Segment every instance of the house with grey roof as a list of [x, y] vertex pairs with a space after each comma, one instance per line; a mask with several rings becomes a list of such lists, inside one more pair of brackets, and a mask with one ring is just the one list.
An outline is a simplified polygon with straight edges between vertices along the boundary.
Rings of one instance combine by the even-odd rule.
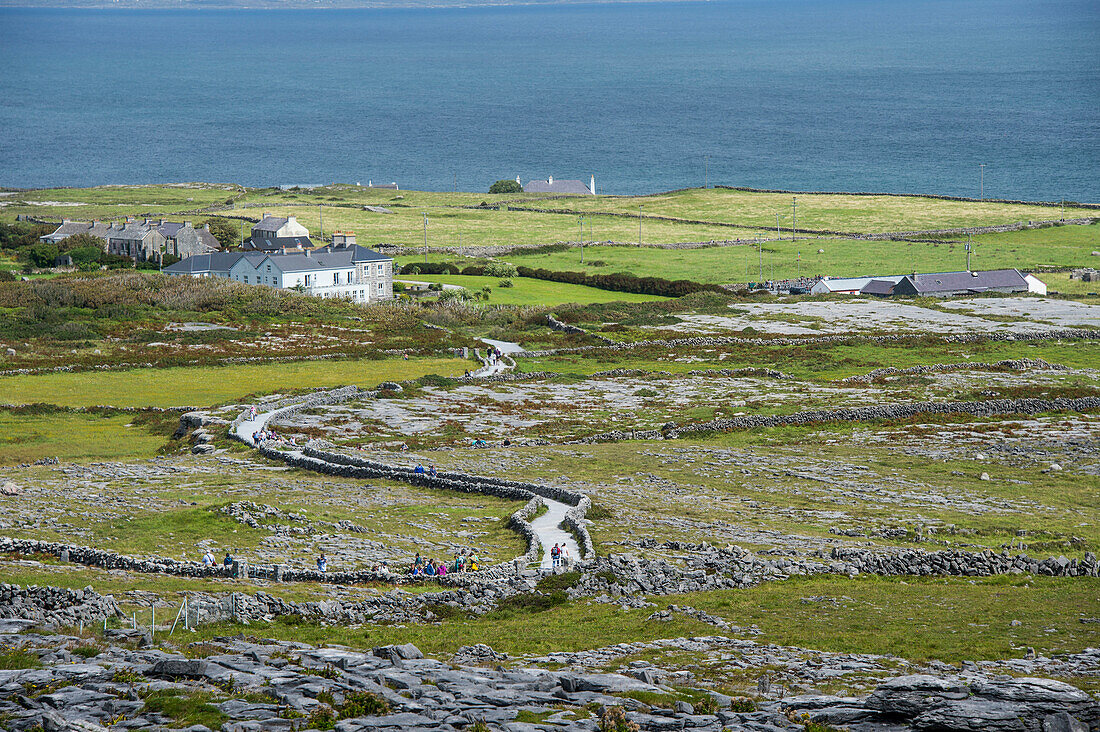
[[107, 233], [111, 227], [110, 223], [97, 220], [90, 222], [74, 221], [65, 218], [59, 227], [50, 233], [42, 236], [38, 240], [47, 243], [55, 244], [71, 236], [79, 234], [88, 234], [103, 239], [105, 243], [107, 239]]
[[243, 248], [258, 251], [276, 251], [281, 249], [302, 248], [311, 248], [312, 244], [309, 239], [309, 231], [297, 221], [295, 216], [279, 217], [265, 212], [259, 223], [252, 227], [250, 239], [245, 244]]
[[149, 221], [143, 222], [129, 221], [111, 228], [107, 235], [107, 253], [130, 258], [136, 262], [153, 261], [159, 262], [163, 254], [166, 241], [166, 237], [153, 227]]
[[223, 277], [251, 285], [262, 285], [283, 289], [291, 289], [322, 298], [343, 298], [362, 303], [393, 299], [393, 262], [392, 258], [353, 243], [344, 243], [313, 249], [286, 249], [269, 252], [259, 251], [244, 251], [193, 256], [164, 268], [163, 272], [173, 276]]
[[892, 295], [897, 296], [929, 296], [944, 297], [979, 294], [990, 292], [999, 293], [1020, 293], [1029, 291], [1029, 283], [1024, 275], [1014, 268], [988, 271], [965, 271], [906, 275], [894, 286]]
[[[585, 185], [581, 180], [555, 180], [553, 176], [549, 176], [547, 180], [532, 180], [522, 187], [525, 193], [547, 193], [573, 195], [595, 195], [595, 185], [594, 176], [591, 176], [590, 185]], [[517, 175], [517, 183], [520, 180]]]

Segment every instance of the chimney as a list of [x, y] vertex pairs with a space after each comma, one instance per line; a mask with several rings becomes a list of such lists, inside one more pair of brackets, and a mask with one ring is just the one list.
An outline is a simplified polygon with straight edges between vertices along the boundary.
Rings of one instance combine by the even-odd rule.
[[590, 193], [594, 196], [596, 193], [596, 186], [594, 176], [593, 174], [590, 179]]
[[286, 250], [285, 246], [280, 248], [279, 253], [280, 255], [284, 255], [286, 254]]
[[193, 228], [193, 222], [189, 221], [184, 221], [183, 227], [186, 228]]
[[62, 225], [69, 224], [72, 222], [71, 219], [63, 218], [62, 223]]
[[94, 220], [93, 218], [92, 225], [94, 227], [100, 226], [101, 222], [102, 221], [98, 220]]
[[304, 253], [306, 257], [310, 257], [311, 255], [311, 251], [310, 249], [306, 249], [305, 248]]
[[267, 212], [265, 210], [262, 214], [261, 219], [265, 219], [271, 215]]
[[205, 231], [209, 231], [210, 229], [210, 225], [211, 224], [208, 223], [204, 224], [203, 228]]
[[289, 224], [290, 223], [297, 223], [296, 221], [296, 217], [294, 216], [288, 216], [287, 220]]
[[522, 185], [519, 174], [518, 173], [515, 179], [517, 183], [518, 184]]
[[551, 175], [549, 176], [548, 177], [548, 184], [551, 185], [553, 184], [553, 176]]

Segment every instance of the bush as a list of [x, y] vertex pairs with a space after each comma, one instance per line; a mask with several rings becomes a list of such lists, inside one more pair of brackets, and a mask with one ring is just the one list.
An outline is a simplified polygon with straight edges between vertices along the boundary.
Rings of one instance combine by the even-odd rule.
[[517, 276], [518, 272], [516, 266], [510, 263], [494, 261], [484, 267], [484, 275], [491, 277], [508, 278]]
[[389, 710], [389, 706], [385, 699], [375, 694], [364, 691], [351, 691], [346, 694], [344, 703], [340, 708], [340, 719], [349, 719], [367, 716], [377, 716], [387, 714]]
[[400, 274], [433, 274], [437, 275], [442, 274], [459, 274], [459, 268], [452, 264], [446, 263], [425, 262], [417, 264], [408, 264], [403, 266], [400, 271]]
[[473, 296], [471, 292], [463, 287], [458, 289], [446, 289], [441, 292], [439, 298], [439, 303], [454, 302], [462, 302], [472, 300]]
[[53, 267], [59, 253], [58, 246], [41, 242], [31, 246], [28, 251], [28, 255], [31, 263], [36, 267], [43, 268]]
[[210, 226], [210, 232], [223, 248], [229, 248], [239, 244], [242, 231], [239, 223], [235, 224], [226, 219], [218, 218], [212, 218], [204, 222]]
[[672, 297], [679, 297], [698, 292], [709, 292], [726, 293], [719, 285], [705, 284], [687, 280], [670, 281], [662, 278], [648, 277], [638, 277], [629, 273], [599, 274], [589, 274], [582, 272], [565, 272], [531, 268], [523, 266], [517, 268], [517, 274], [523, 277], [588, 286], [606, 290]]
[[470, 276], [485, 276], [485, 266], [472, 265], [466, 267], [461, 270], [460, 274]]
[[15, 274], [9, 270], [0, 270], [0, 282], [14, 282], [17, 278]]
[[490, 187], [488, 192], [491, 194], [503, 194], [522, 193], [523, 189], [520, 183], [513, 179], [502, 179], [493, 183]]
[[502, 279], [498, 282], [498, 286], [502, 288], [510, 288], [514, 286], [513, 280], [509, 279]]
[[72, 259], [74, 265], [81, 271], [92, 271], [98, 269], [100, 260], [104, 252], [101, 247], [84, 245], [69, 250], [69, 254]]

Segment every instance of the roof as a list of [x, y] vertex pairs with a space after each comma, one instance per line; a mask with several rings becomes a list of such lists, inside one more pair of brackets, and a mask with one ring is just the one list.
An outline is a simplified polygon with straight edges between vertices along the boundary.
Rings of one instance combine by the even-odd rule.
[[155, 228], [166, 238], [171, 238], [175, 236], [180, 229], [184, 228], [184, 223], [170, 222], [165, 221]]
[[265, 231], [276, 232], [288, 222], [288, 219], [284, 217], [266, 216], [259, 223], [252, 227], [252, 231]]
[[992, 289], [1020, 288], [1026, 290], [1028, 286], [1023, 275], [1017, 269], [1004, 269], [987, 271], [964, 271], [908, 275], [904, 279], [910, 283], [917, 293], [928, 293], [966, 291], [979, 292]]
[[243, 252], [235, 251], [231, 252], [218, 252], [196, 255], [185, 258], [178, 262], [163, 268], [161, 271], [172, 274], [196, 274], [210, 272], [227, 272], [238, 261], [247, 255]]
[[861, 294], [881, 295], [892, 295], [896, 282], [892, 280], [882, 279], [871, 279], [860, 291]]
[[244, 244], [254, 250], [271, 251], [276, 251], [283, 248], [290, 249], [295, 249], [300, 247], [304, 249], [312, 248], [313, 244], [308, 237], [284, 237], [266, 236], [262, 232], [260, 236], [254, 235]]
[[553, 180], [552, 182], [543, 180], [534, 180], [527, 183], [524, 187], [524, 193], [553, 193], [576, 194], [590, 194], [591, 192], [586, 184], [579, 180]]
[[858, 291], [873, 281], [885, 281], [894, 284], [901, 280], [904, 275], [892, 275], [890, 276], [856, 277], [850, 278], [825, 278], [815, 283], [814, 287], [822, 286], [830, 292], [853, 291]]
[[63, 222], [55, 231], [41, 238], [51, 241], [57, 241], [81, 233], [89, 233], [91, 228], [91, 224], [87, 222]]
[[338, 255], [342, 253], [350, 253], [350, 263], [392, 261], [392, 257], [380, 253], [371, 249], [357, 245], [345, 248], [330, 245], [313, 250], [313, 256], [324, 255]]
[[360, 246], [337, 248], [329, 246], [310, 251], [308, 255], [304, 253], [271, 254], [267, 256], [285, 273], [294, 272], [324, 271], [333, 269], [350, 268], [361, 262], [390, 262], [391, 258]]

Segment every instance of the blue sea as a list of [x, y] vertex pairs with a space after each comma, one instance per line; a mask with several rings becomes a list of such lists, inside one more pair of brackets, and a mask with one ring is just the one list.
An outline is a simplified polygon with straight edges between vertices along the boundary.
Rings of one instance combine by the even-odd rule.
[[0, 10], [0, 186], [30, 186], [202, 181], [268, 185], [397, 181], [403, 188], [484, 190], [497, 178], [595, 177], [601, 193], [641, 193], [714, 183], [764, 188], [938, 193], [971, 196], [984, 192], [985, 197], [1100, 201], [1100, 4], [1094, 0], [724, 0], [706, 3], [605, 4], [390, 10]]

